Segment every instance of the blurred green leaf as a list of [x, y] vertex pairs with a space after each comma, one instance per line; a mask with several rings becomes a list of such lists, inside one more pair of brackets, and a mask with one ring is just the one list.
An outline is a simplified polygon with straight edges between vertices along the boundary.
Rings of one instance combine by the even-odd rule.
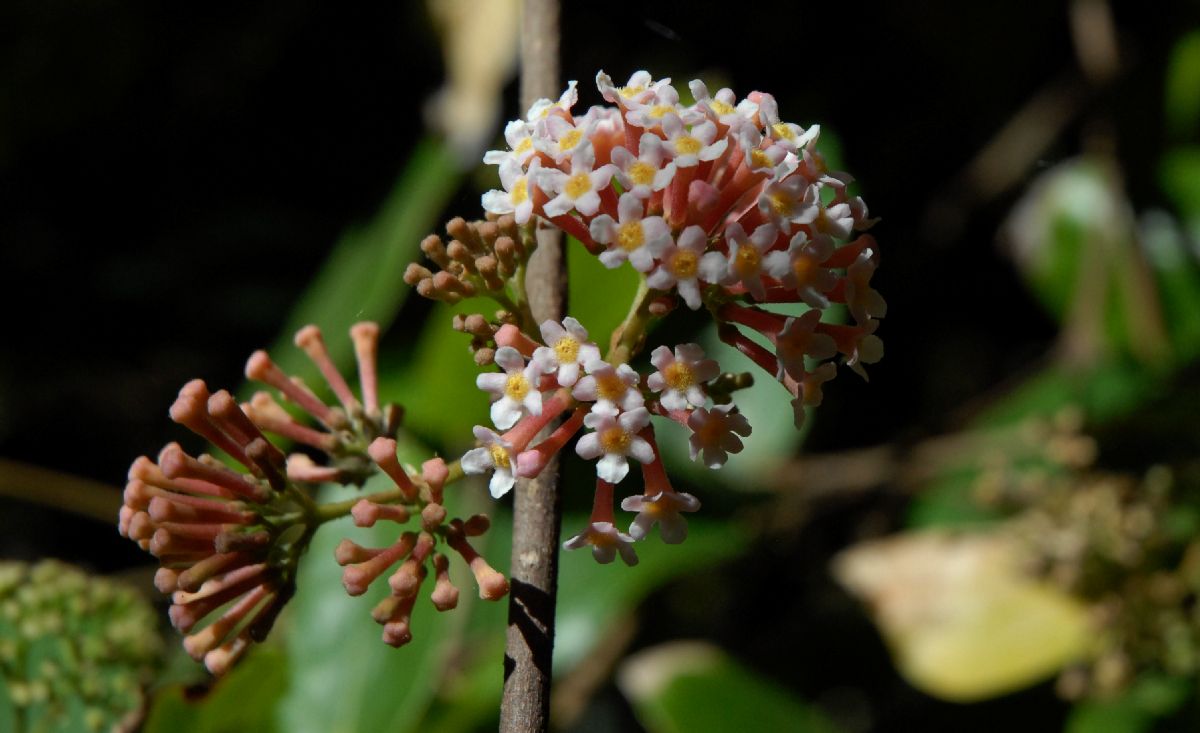
[[[321, 528], [299, 570], [298, 590], [283, 619], [291, 676], [290, 685], [278, 708], [280, 728], [295, 733], [310, 731], [323, 733], [414, 730], [436, 692], [447, 647], [453, 645], [470, 612], [470, 602], [449, 613], [439, 613], [427, 602], [427, 588], [413, 613], [413, 641], [399, 650], [382, 643], [380, 627], [371, 620], [370, 609], [390, 591], [385, 577], [375, 583], [365, 595], [353, 599], [341, 590], [341, 569], [333, 560], [334, 547], [346, 536], [364, 546], [378, 547], [390, 545], [402, 530], [394, 524], [383, 522], [372, 528], [356, 528], [345, 518]], [[357, 489], [326, 489], [322, 500], [340, 500], [358, 495]], [[429, 456], [418, 450], [401, 448], [405, 462], [417, 462]], [[368, 492], [386, 489], [390, 480], [378, 475], [363, 490]], [[461, 491], [447, 492], [448, 509], [456, 515]], [[456, 576], [464, 598], [471, 595], [475, 583]]]
[[1192, 31], [1179, 40], [1172, 50], [1167, 66], [1164, 101], [1167, 127], [1170, 135], [1177, 140], [1193, 140], [1200, 131], [1200, 31]]
[[217, 682], [206, 697], [189, 701], [182, 686], [174, 686], [163, 690], [156, 696], [144, 728], [145, 733], [240, 733], [244, 731], [278, 731], [276, 724], [276, 708], [288, 684], [288, 664], [285, 652], [273, 643], [256, 647], [226, 678]]
[[288, 373], [301, 376], [319, 393], [323, 382], [303, 353], [291, 345], [294, 332], [306, 324], [315, 323], [327, 334], [326, 343], [334, 362], [344, 367], [352, 361], [352, 345], [346, 334], [351, 324], [363, 320], [376, 320], [383, 329], [391, 323], [410, 289], [401, 279], [408, 263], [419, 257], [419, 241], [436, 226], [436, 220], [462, 178], [452, 154], [442, 143], [430, 138], [417, 144], [400, 178], [374, 218], [363, 226], [350, 228], [342, 236], [293, 310], [278, 339], [271, 349], [272, 358]]
[[602, 354], [607, 351], [610, 335], [626, 316], [638, 287], [639, 275], [630, 265], [624, 264], [620, 268], [608, 269], [579, 242], [570, 237], [566, 239], [569, 285], [569, 314], [579, 320], [589, 332], [589, 336], [600, 348]]
[[487, 312], [486, 303], [481, 299], [471, 299], [453, 306], [442, 303], [435, 304], [410, 350], [406, 348], [399, 356], [398, 364], [392, 354], [384, 359], [380, 377], [380, 394], [405, 407], [405, 427], [425, 439], [452, 448], [468, 445], [472, 440], [471, 426], [477, 424], [488, 424], [488, 395], [475, 387], [476, 376], [482, 371], [475, 363], [469, 350], [470, 336], [452, 329], [451, 320], [455, 313]]
[[1150, 730], [1157, 719], [1174, 713], [1188, 698], [1191, 693], [1191, 684], [1187, 679], [1150, 675], [1142, 675], [1127, 692], [1111, 700], [1091, 700], [1076, 705], [1066, 723], [1064, 733], [1139, 733]]
[[[1143, 247], [1156, 278], [1163, 307], [1164, 319], [1168, 329], [1177, 364], [1183, 365], [1200, 355], [1200, 268], [1175, 220], [1167, 212], [1151, 211], [1141, 218], [1141, 238]], [[1200, 176], [1200, 168], [1195, 173]]]
[[1194, 241], [1200, 241], [1200, 146], [1177, 147], [1167, 152], [1163, 157], [1159, 171], [1160, 184], [1178, 211], [1188, 232]]
[[650, 733], [724, 733], [733, 730], [749, 733], [836, 733], [839, 729], [818, 709], [766, 678], [743, 666], [717, 648], [701, 642], [674, 642], [640, 652], [625, 662], [618, 673], [618, 685], [631, 702], [640, 721]]

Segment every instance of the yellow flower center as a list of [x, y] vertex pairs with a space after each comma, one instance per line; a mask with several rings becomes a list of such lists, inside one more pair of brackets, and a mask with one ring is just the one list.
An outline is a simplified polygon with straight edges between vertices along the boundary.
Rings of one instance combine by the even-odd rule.
[[508, 470], [511, 465], [509, 452], [503, 446], [494, 444], [488, 448], [495, 468]]
[[643, 161], [639, 161], [630, 166], [628, 174], [635, 185], [651, 185], [655, 176], [656, 170], [652, 165]]
[[751, 276], [757, 273], [760, 268], [760, 255], [756, 247], [749, 243], [740, 245], [734, 259], [733, 266], [735, 271], [742, 276]]
[[771, 127], [777, 137], [791, 141], [795, 139], [795, 135], [791, 128], [787, 124], [780, 122], [781, 123], [776, 123]]
[[615, 372], [611, 374], [604, 374], [596, 377], [596, 381], [597, 393], [600, 398], [611, 401], [615, 401], [625, 394], [626, 389], [626, 385]]
[[574, 338], [570, 336], [564, 336], [557, 341], [554, 346], [554, 350], [557, 358], [560, 363], [571, 363], [576, 361], [580, 347], [580, 343]]
[[791, 216], [795, 207], [794, 200], [785, 194], [779, 193], [768, 196], [771, 208], [778, 216]]
[[698, 265], [698, 257], [695, 253], [688, 250], [679, 250], [672, 259], [670, 263], [670, 268], [672, 272], [678, 280], [683, 280], [690, 279], [696, 276]]
[[764, 151], [757, 149], [751, 151], [750, 157], [753, 168], [762, 168], [771, 167], [771, 161]]
[[579, 173], [570, 177], [567, 181], [564, 187], [564, 191], [570, 198], [575, 199], [580, 197], [591, 190], [591, 181], [588, 173]]
[[712, 110], [719, 115], [726, 115], [731, 114], [736, 111], [734, 107], [721, 101], [714, 99], [710, 99], [709, 104]]
[[514, 152], [519, 153], [523, 153], [529, 151], [532, 147], [532, 137], [526, 137], [520, 141], [514, 149]]
[[646, 90], [646, 86], [636, 85], [621, 87], [617, 92], [623, 97], [629, 99], [638, 95]]
[[626, 251], [634, 251], [643, 245], [644, 241], [644, 232], [640, 221], [633, 221], [620, 225], [618, 232], [618, 245]]
[[685, 391], [693, 385], [695, 380], [694, 374], [691, 368], [685, 363], [678, 361], [674, 361], [666, 367], [663, 373], [664, 378], [670, 388], [681, 392]]
[[605, 453], [612, 453], [625, 454], [631, 442], [631, 435], [618, 425], [607, 429], [601, 432], [599, 438], [599, 442]]
[[672, 105], [667, 105], [656, 105], [651, 108], [648, 113], [648, 116], [653, 119], [660, 119], [667, 114], [675, 111], [675, 107]]
[[531, 388], [529, 381], [522, 373], [517, 373], [509, 376], [506, 382], [504, 390], [505, 395], [514, 400], [520, 402], [527, 396]]
[[817, 263], [811, 258], [803, 255], [794, 259], [792, 263], [792, 269], [797, 282], [797, 286], [802, 286], [808, 283], [814, 275], [817, 269]]
[[511, 199], [514, 205], [519, 205], [528, 199], [527, 179], [523, 177], [516, 181], [510, 194]]
[[579, 143], [583, 136], [583, 132], [578, 129], [571, 129], [560, 138], [559, 143], [560, 150], [565, 152], [573, 148]]
[[702, 149], [703, 145], [698, 139], [690, 136], [683, 136], [675, 140], [675, 146], [676, 150], [679, 154], [692, 155], [696, 154]]

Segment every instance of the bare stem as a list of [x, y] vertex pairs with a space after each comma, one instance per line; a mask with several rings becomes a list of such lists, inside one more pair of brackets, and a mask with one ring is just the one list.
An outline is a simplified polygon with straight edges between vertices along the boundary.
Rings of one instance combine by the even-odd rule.
[[[500, 727], [502, 733], [541, 733], [548, 730], [558, 558], [562, 504], [558, 488], [558, 462], [554, 459], [536, 479], [518, 481], [514, 491], [514, 508], [511, 583], [505, 662], [505, 675]], [[523, 0], [521, 55], [521, 104], [526, 109], [538, 98], [555, 96], [559, 89], [559, 0]], [[561, 320], [566, 306], [566, 271], [561, 232], [543, 224], [537, 230], [537, 246], [526, 273], [525, 288], [536, 321]]]

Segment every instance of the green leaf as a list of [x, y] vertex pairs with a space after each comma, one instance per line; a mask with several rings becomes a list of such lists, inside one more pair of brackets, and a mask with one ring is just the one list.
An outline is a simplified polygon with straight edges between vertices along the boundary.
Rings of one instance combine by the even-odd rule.
[[383, 359], [380, 378], [380, 394], [405, 407], [405, 427], [423, 438], [452, 449], [471, 442], [471, 425], [488, 423], [488, 398], [486, 393], [476, 388], [475, 381], [481, 370], [475, 363], [469, 350], [470, 336], [453, 330], [451, 322], [454, 313], [468, 313], [486, 310], [483, 299], [471, 299], [452, 306], [437, 302], [423, 325], [419, 336], [411, 348], [398, 355], [398, 361], [392, 354]]
[[1186, 678], [1175, 678], [1158, 675], [1142, 675], [1130, 689], [1115, 699], [1086, 701], [1075, 706], [1064, 729], [1065, 733], [1142, 733], [1151, 729], [1157, 719], [1173, 713], [1186, 702], [1191, 692], [1191, 684]]
[[600, 346], [602, 354], [606, 351], [611, 333], [626, 316], [637, 290], [640, 276], [629, 264], [613, 269], [607, 268], [580, 243], [572, 238], [566, 239], [569, 284], [568, 313], [577, 319], [588, 330], [590, 339]]
[[306, 324], [318, 324], [327, 335], [326, 342], [333, 361], [343, 367], [351, 362], [353, 355], [352, 345], [346, 334], [351, 324], [363, 320], [376, 320], [384, 329], [390, 324], [410, 290], [401, 279], [408, 263], [419, 258], [419, 241], [435, 228], [436, 220], [462, 178], [450, 150], [434, 139], [426, 139], [417, 145], [400, 178], [374, 218], [363, 226], [349, 229], [344, 233], [293, 311], [271, 351], [272, 357], [285, 371], [302, 377], [315, 389], [324, 384], [304, 354], [292, 345], [293, 333]]
[[1164, 99], [1166, 123], [1170, 135], [1177, 140], [1194, 139], [1200, 132], [1200, 31], [1192, 31], [1177, 42], [1171, 53], [1167, 67]]
[[[365, 595], [354, 598], [345, 594], [341, 585], [342, 570], [333, 560], [334, 549], [345, 536], [368, 547], [389, 546], [404, 529], [384, 521], [371, 528], [355, 528], [348, 518], [329, 523], [318, 532], [299, 570], [296, 595], [283, 618], [291, 674], [290, 685], [278, 708], [280, 729], [293, 733], [315, 732], [400, 731], [414, 729], [436, 692], [447, 646], [453, 644], [468, 615], [474, 582], [456, 575], [456, 582], [463, 590], [461, 608], [439, 614], [428, 601], [426, 587], [413, 613], [413, 641], [397, 650], [382, 643], [380, 627], [371, 620], [370, 611], [389, 591], [385, 577], [377, 581]], [[351, 498], [359, 493], [356, 489], [329, 488], [322, 496], [323, 501]], [[377, 476], [365, 486], [364, 492], [384, 490], [390, 483], [386, 476]], [[447, 494], [448, 509], [456, 515], [460, 490]], [[428, 456], [411, 449], [401, 454], [406, 462], [416, 462]]]
[[1159, 171], [1160, 184], [1177, 209], [1188, 232], [1194, 240], [1200, 240], [1200, 146], [1177, 147], [1167, 152], [1162, 159]]
[[145, 733], [237, 733], [241, 731], [270, 731], [279, 730], [275, 723], [275, 709], [287, 685], [287, 657], [277, 645], [268, 644], [257, 647], [225, 678], [217, 682], [207, 696], [199, 700], [188, 700], [183, 687], [178, 685], [166, 688], [156, 696], [144, 728]]
[[640, 722], [652, 733], [723, 733], [733, 730], [749, 733], [787, 731], [791, 733], [836, 733], [839, 729], [819, 710], [775, 683], [738, 663], [716, 647], [700, 642], [672, 642], [638, 653], [623, 664], [618, 673], [618, 685], [633, 705]]

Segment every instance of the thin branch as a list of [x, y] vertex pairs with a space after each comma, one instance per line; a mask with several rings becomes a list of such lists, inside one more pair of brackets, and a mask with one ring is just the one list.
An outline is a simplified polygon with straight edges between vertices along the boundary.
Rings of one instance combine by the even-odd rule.
[[[505, 677], [500, 726], [501, 733], [541, 733], [548, 730], [559, 546], [562, 504], [558, 489], [559, 467], [556, 459], [535, 479], [518, 481], [514, 494], [513, 546], [510, 570], [511, 586], [505, 660]], [[557, 0], [523, 0], [521, 55], [521, 106], [526, 109], [538, 98], [555, 96], [559, 89], [559, 8]], [[543, 224], [537, 231], [538, 243], [524, 281], [530, 305], [537, 322], [562, 319], [566, 303], [566, 271], [561, 232]]]
[[122, 494], [119, 489], [108, 484], [0, 457], [0, 495], [46, 506], [110, 524], [115, 522], [122, 503]]

